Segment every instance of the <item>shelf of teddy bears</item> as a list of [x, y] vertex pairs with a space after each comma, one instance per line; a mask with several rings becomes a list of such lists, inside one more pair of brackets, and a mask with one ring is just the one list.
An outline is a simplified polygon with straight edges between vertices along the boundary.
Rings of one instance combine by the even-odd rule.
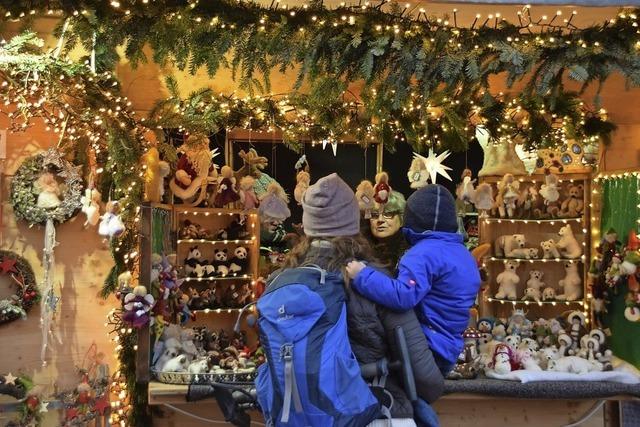
[[509, 174], [502, 177], [483, 177], [480, 181], [486, 190], [490, 188], [496, 202], [488, 209], [480, 211], [480, 243], [491, 245], [490, 253], [482, 260], [489, 279], [484, 288], [480, 305], [480, 316], [492, 316], [508, 318], [514, 308], [518, 307], [531, 311], [531, 316], [548, 318], [559, 314], [560, 310], [579, 309], [588, 317], [588, 303], [586, 299], [587, 260], [589, 255], [590, 239], [589, 231], [590, 175], [584, 174], [514, 176]]

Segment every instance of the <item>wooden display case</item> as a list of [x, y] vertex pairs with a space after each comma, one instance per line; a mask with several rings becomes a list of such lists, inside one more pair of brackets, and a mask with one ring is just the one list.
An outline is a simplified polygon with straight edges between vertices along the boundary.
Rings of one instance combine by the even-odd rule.
[[[590, 174], [566, 174], [558, 175], [559, 179], [560, 202], [565, 198], [568, 186], [572, 184], [583, 184], [583, 194], [584, 208], [581, 216], [576, 218], [558, 218], [540, 219], [481, 217], [479, 221], [480, 243], [490, 243], [492, 249], [489, 256], [484, 259], [484, 264], [489, 276], [489, 281], [480, 297], [479, 306], [479, 317], [489, 316], [509, 318], [514, 308], [521, 308], [528, 312], [528, 318], [532, 319], [556, 317], [568, 311], [579, 310], [585, 314], [585, 318], [589, 321], [587, 278], [590, 256], [590, 210], [591, 178]], [[583, 255], [577, 259], [554, 258], [546, 259], [508, 258], [496, 256], [496, 240], [502, 235], [524, 234], [526, 239], [526, 247], [534, 247], [540, 249], [540, 242], [551, 239], [558, 241], [558, 230], [567, 224], [571, 226], [574, 236], [583, 248]], [[562, 291], [557, 282], [565, 277], [565, 263], [577, 263], [582, 282], [583, 293], [581, 299], [570, 301], [522, 301], [530, 270], [541, 270], [544, 274], [542, 281], [549, 287], [553, 287], [559, 295]], [[520, 262], [517, 272], [520, 280], [517, 286], [517, 299], [513, 300], [494, 298], [499, 288], [495, 278], [504, 270], [504, 262], [514, 259]], [[539, 188], [544, 182], [544, 175], [516, 176], [520, 184], [520, 190], [535, 184]], [[503, 177], [483, 177], [479, 182], [492, 184], [496, 195], [496, 185]]]

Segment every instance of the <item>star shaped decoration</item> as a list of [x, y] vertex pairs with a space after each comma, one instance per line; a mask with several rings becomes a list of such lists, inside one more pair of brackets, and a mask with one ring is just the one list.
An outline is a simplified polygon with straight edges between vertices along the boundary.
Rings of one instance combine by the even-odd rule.
[[105, 410], [110, 407], [110, 404], [106, 396], [103, 396], [95, 401], [94, 406], [94, 410], [100, 414], [104, 414]]
[[422, 160], [429, 175], [432, 183], [435, 184], [436, 182], [437, 175], [440, 175], [446, 178], [450, 181], [453, 181], [447, 171], [452, 169], [450, 167], [446, 166], [442, 163], [450, 154], [450, 151], [448, 150], [438, 155], [430, 147], [428, 157], [424, 157], [417, 153], [414, 153], [414, 158], [418, 158]]
[[60, 153], [56, 150], [51, 148], [43, 153], [43, 160], [42, 164], [44, 169], [49, 165], [53, 165], [59, 169], [63, 169], [63, 164], [62, 159]]
[[44, 401], [40, 403], [39, 410], [37, 410], [41, 413], [45, 413], [48, 412], [48, 402], [44, 402]]
[[64, 168], [57, 174], [61, 177], [66, 179], [67, 180], [76, 180], [80, 178], [80, 175], [82, 166], [73, 166], [65, 168]]
[[15, 273], [19, 272], [15, 269], [16, 261], [17, 260], [10, 258], [4, 258], [0, 263], [0, 269], [2, 274]]
[[10, 372], [9, 374], [4, 376], [5, 384], [9, 384], [16, 385], [15, 381], [19, 378], [14, 376]]

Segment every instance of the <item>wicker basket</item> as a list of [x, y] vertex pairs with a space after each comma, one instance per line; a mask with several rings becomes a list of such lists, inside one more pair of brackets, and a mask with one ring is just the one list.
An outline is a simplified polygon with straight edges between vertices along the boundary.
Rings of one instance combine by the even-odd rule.
[[174, 384], [189, 384], [194, 383], [203, 384], [217, 382], [233, 383], [234, 382], [250, 382], [254, 380], [256, 375], [256, 369], [252, 368], [248, 368], [237, 371], [227, 371], [223, 373], [214, 373], [194, 374], [186, 372], [163, 372], [152, 370], [154, 377], [159, 381], [163, 383]]

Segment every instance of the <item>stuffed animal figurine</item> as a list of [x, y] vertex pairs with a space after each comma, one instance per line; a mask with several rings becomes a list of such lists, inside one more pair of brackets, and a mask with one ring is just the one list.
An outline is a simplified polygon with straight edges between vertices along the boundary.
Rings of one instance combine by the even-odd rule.
[[306, 171], [302, 170], [297, 173], [296, 178], [296, 186], [294, 190], [294, 198], [299, 205], [301, 205], [303, 195], [308, 188], [310, 184], [310, 178], [311, 180], [310, 174]]
[[520, 349], [529, 349], [533, 351], [533, 352], [537, 352], [538, 351], [540, 346], [536, 339], [530, 338], [522, 338], [520, 345], [517, 347]]
[[472, 179], [472, 173], [470, 169], [464, 169], [464, 170], [461, 176], [462, 181], [456, 189], [456, 195], [458, 199], [466, 204], [471, 203], [475, 198], [475, 191], [474, 185], [476, 181], [475, 179]]
[[517, 334], [518, 338], [523, 337], [527, 337], [531, 336], [532, 330], [532, 325], [530, 321], [526, 318], [526, 313], [521, 309], [514, 309], [510, 318], [506, 332], [511, 335]]
[[497, 185], [498, 193], [496, 199], [496, 205], [500, 217], [503, 218], [508, 217], [510, 218], [514, 216], [516, 206], [516, 202], [519, 196], [518, 191], [520, 184], [511, 173], [506, 173]]
[[522, 301], [532, 300], [536, 302], [541, 302], [541, 292], [539, 289], [531, 288], [526, 288], [524, 294], [523, 298], [522, 296]]
[[165, 363], [162, 369], [163, 372], [186, 372], [188, 367], [189, 362], [187, 356], [182, 354], [171, 359]]
[[581, 299], [583, 294], [583, 290], [581, 278], [578, 269], [578, 262], [564, 262], [565, 272], [565, 277], [558, 282], [559, 286], [563, 289], [563, 293], [557, 296], [557, 300], [575, 301]]
[[536, 359], [536, 351], [528, 347], [522, 347], [522, 346], [516, 350], [515, 359], [519, 364], [521, 369], [532, 371], [543, 371]]
[[428, 184], [429, 177], [429, 173], [423, 160], [418, 157], [414, 157], [407, 173], [407, 177], [410, 184], [410, 188], [416, 189], [420, 189]]
[[45, 209], [56, 209], [61, 203], [60, 197], [62, 193], [59, 185], [54, 174], [48, 171], [44, 171], [39, 177], [34, 186], [38, 194], [36, 205], [37, 207]]
[[537, 259], [538, 257], [538, 249], [536, 248], [516, 248], [511, 251], [511, 257], [518, 258], [533, 259]]
[[504, 341], [506, 337], [506, 329], [504, 324], [500, 322], [496, 322], [493, 327], [491, 331], [492, 334], [494, 339], [499, 342], [504, 342]]
[[93, 226], [97, 225], [100, 219], [100, 210], [101, 194], [98, 190], [90, 188], [86, 188], [85, 193], [83, 197], [81, 197], [81, 210], [86, 216], [86, 220], [84, 224], [85, 228], [89, 225]]
[[203, 374], [208, 372], [209, 370], [209, 366], [207, 358], [203, 358], [201, 359], [197, 359], [190, 363], [188, 367], [188, 372], [191, 374]]
[[209, 148], [209, 140], [207, 135], [201, 134], [191, 134], [185, 142], [177, 151], [183, 153], [179, 158], [176, 166], [176, 170], [173, 178], [169, 180], [169, 185], [174, 195], [183, 200], [188, 200], [194, 197], [198, 191], [217, 178], [217, 174], [216, 165], [212, 163], [213, 158], [217, 155], [217, 149], [211, 151]]
[[277, 244], [283, 242], [287, 234], [283, 225], [284, 221], [291, 216], [291, 212], [288, 206], [288, 198], [283, 188], [275, 181], [269, 184], [267, 191], [260, 200], [259, 212], [261, 224], [260, 229], [260, 239], [261, 245]]
[[547, 287], [543, 290], [542, 295], [542, 301], [551, 301], [556, 300], [556, 290], [551, 287]]
[[214, 260], [212, 263], [216, 269], [216, 274], [223, 277], [227, 276], [229, 273], [228, 252], [227, 248], [222, 249], [214, 249]]
[[214, 206], [217, 208], [223, 208], [234, 204], [241, 199], [235, 187], [236, 183], [233, 170], [231, 167], [224, 165], [221, 170], [218, 186], [214, 200]]
[[245, 273], [248, 269], [248, 253], [247, 248], [241, 246], [237, 246], [234, 251], [234, 255], [229, 261], [229, 271], [233, 274], [240, 274]]
[[579, 258], [582, 254], [582, 246], [578, 242], [574, 236], [571, 226], [568, 224], [560, 228], [558, 233], [560, 240], [556, 242], [556, 246], [563, 257], [570, 259], [575, 259]]
[[513, 355], [513, 351], [508, 345], [504, 344], [499, 344], [495, 348], [490, 368], [498, 374], [507, 374], [513, 370], [517, 370], [519, 367], [515, 360]]
[[578, 347], [581, 341], [582, 337], [587, 335], [586, 324], [586, 320], [584, 314], [580, 311], [576, 310], [567, 315], [567, 321], [569, 325], [567, 333], [568, 332], [572, 339], [572, 343], [570, 351], [570, 354], [576, 354], [578, 350]]
[[520, 281], [520, 279], [516, 272], [520, 262], [509, 260], [504, 263], [505, 267], [504, 271], [497, 276], [496, 280], [500, 288], [494, 297], [498, 299], [502, 299], [517, 300], [517, 285]]
[[131, 293], [127, 294], [124, 299], [124, 312], [121, 319], [135, 328], [140, 328], [147, 324], [150, 320], [149, 313], [153, 307], [155, 302], [153, 296], [147, 293], [146, 287], [142, 286], [136, 286]]
[[575, 356], [566, 356], [555, 360], [549, 360], [547, 370], [550, 371], [563, 372], [579, 374], [585, 374], [589, 372], [602, 371], [602, 364], [597, 361], [591, 361]]
[[564, 330], [561, 330], [557, 337], [558, 349], [558, 354], [562, 357], [570, 355], [569, 351], [573, 345], [571, 336], [567, 335]]
[[571, 218], [575, 218], [579, 217], [583, 214], [584, 208], [584, 202], [583, 198], [584, 194], [584, 188], [582, 184], [576, 185], [571, 185], [568, 190], [569, 197], [563, 201], [561, 205], [560, 211], [562, 217]]
[[117, 279], [118, 287], [119, 290], [123, 290], [130, 289], [130, 286], [133, 279], [131, 271], [126, 271], [120, 274], [119, 274]]
[[505, 235], [499, 236], [494, 245], [496, 257], [515, 257], [512, 252], [517, 248], [524, 248], [526, 243], [525, 236], [522, 234], [515, 234], [511, 235]]
[[144, 171], [144, 201], [160, 203], [164, 194], [164, 178], [170, 174], [171, 170], [169, 163], [160, 159], [160, 155], [158, 149], [155, 147], [151, 147], [141, 158], [142, 167]]
[[189, 276], [193, 277], [197, 277], [196, 271], [198, 267], [203, 265], [202, 255], [197, 245], [189, 248], [189, 251], [184, 261], [184, 265], [185, 273]]
[[486, 217], [488, 216], [487, 212], [492, 209], [495, 203], [493, 196], [493, 189], [491, 185], [487, 183], [482, 183], [475, 189], [475, 193], [472, 201], [478, 211], [480, 212], [482, 217]]
[[255, 179], [250, 175], [240, 178], [239, 189], [240, 200], [245, 210], [256, 209], [259, 205], [259, 201], [254, 191]]
[[554, 218], [560, 215], [560, 208], [558, 204], [558, 200], [560, 196], [558, 186], [559, 181], [557, 176], [551, 173], [545, 175], [545, 184], [542, 184], [539, 193], [543, 198], [545, 209], [538, 209], [534, 211], [535, 216], [539, 218], [545, 218], [549, 217]]
[[374, 199], [377, 204], [383, 205], [387, 203], [391, 192], [391, 188], [389, 185], [389, 178], [387, 172], [379, 172], [375, 178], [376, 184], [374, 188]]
[[544, 282], [541, 280], [545, 273], [539, 270], [531, 270], [529, 273], [529, 278], [526, 283], [527, 287], [529, 288], [533, 288], [537, 290], [540, 290], [546, 286]]
[[505, 343], [510, 347], [513, 352], [517, 349], [521, 342], [521, 338], [519, 335], [513, 334], [512, 335], [508, 335], [505, 339]]
[[560, 254], [557, 248], [556, 243], [554, 240], [551, 239], [546, 241], [542, 241], [540, 244], [542, 251], [542, 259], [553, 259], [560, 258]]
[[[357, 187], [355, 194], [357, 200], [359, 205], [360, 211], [364, 213], [364, 219], [371, 219], [371, 213], [375, 205], [374, 197], [375, 193], [372, 182], [363, 179]], [[422, 164], [422, 161], [419, 162]]]
[[97, 232], [102, 236], [109, 237], [110, 239], [118, 236], [124, 232], [125, 228], [124, 224], [119, 214], [120, 212], [120, 205], [118, 201], [109, 201], [106, 205], [106, 211], [103, 215]]

